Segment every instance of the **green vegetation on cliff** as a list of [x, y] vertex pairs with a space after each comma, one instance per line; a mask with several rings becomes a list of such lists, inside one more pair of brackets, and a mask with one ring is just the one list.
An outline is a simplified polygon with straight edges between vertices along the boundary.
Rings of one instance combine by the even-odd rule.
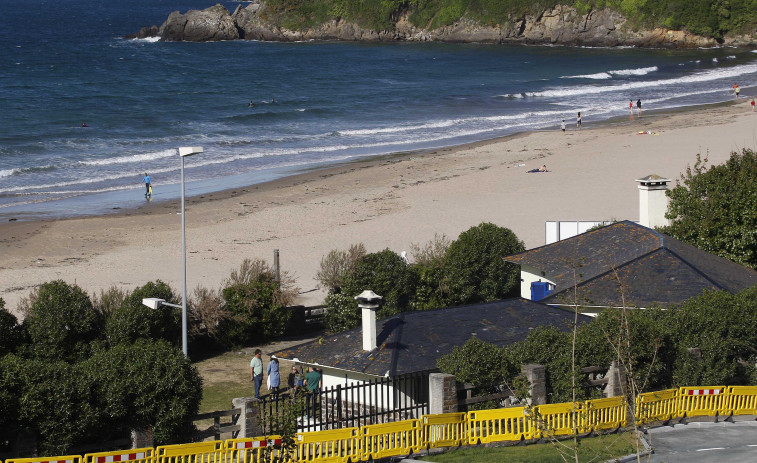
[[561, 1], [547, 0], [267, 0], [262, 15], [266, 19], [289, 29], [298, 30], [319, 25], [331, 19], [343, 19], [365, 28], [380, 31], [391, 31], [398, 19], [405, 14], [414, 26], [425, 29], [433, 29], [466, 19], [490, 26], [517, 21], [527, 15], [538, 16], [548, 9], [560, 5], [570, 6], [584, 14], [596, 9], [607, 8], [620, 12], [635, 26], [641, 28], [663, 27], [676, 30], [686, 30], [695, 34], [718, 39], [729, 33], [736, 34], [753, 31], [757, 23], [757, 0], [565, 0]]

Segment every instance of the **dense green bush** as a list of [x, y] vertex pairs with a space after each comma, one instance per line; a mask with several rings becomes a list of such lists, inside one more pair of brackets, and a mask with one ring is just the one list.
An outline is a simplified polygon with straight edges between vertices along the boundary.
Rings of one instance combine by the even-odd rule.
[[415, 291], [416, 283], [416, 277], [399, 255], [388, 249], [383, 251], [368, 254], [359, 259], [355, 266], [354, 272], [344, 283], [343, 294], [353, 297], [368, 289], [373, 291], [384, 298], [384, 302], [377, 315], [379, 319], [390, 316], [407, 309], [411, 298]]
[[285, 305], [281, 303], [279, 295], [280, 287], [274, 280], [274, 276], [270, 273], [260, 273], [246, 283], [242, 282], [231, 285], [222, 290], [222, 295], [225, 302], [224, 309], [229, 315], [221, 321], [217, 333], [217, 340], [223, 345], [227, 347], [264, 343], [274, 337], [283, 334], [290, 316], [290, 312]]
[[41, 358], [71, 361], [86, 357], [89, 353], [91, 342], [101, 335], [102, 327], [102, 318], [94, 309], [87, 294], [78, 286], [68, 284], [61, 280], [42, 284], [30, 297], [24, 324], [31, 338], [33, 354]]
[[24, 331], [22, 327], [18, 322], [17, 318], [5, 308], [5, 301], [0, 297], [0, 357], [8, 353], [14, 352], [24, 341]]
[[325, 303], [327, 310], [324, 322], [329, 332], [334, 333], [344, 331], [360, 325], [361, 321], [361, 313], [356, 300], [352, 297], [345, 294], [337, 293], [339, 294], [331, 294], [326, 297]]
[[499, 391], [503, 382], [512, 381], [519, 373], [518, 366], [507, 357], [502, 349], [473, 337], [461, 346], [454, 347], [451, 353], [441, 356], [437, 361], [437, 366], [442, 372], [455, 375], [457, 381], [474, 384], [479, 392], [491, 394]]
[[453, 305], [497, 300], [518, 294], [520, 278], [519, 266], [504, 261], [503, 257], [526, 250], [523, 242], [509, 229], [489, 223], [483, 223], [460, 234], [457, 240], [452, 243], [447, 251], [445, 258], [446, 275], [449, 286], [449, 295], [448, 302]]
[[174, 294], [170, 286], [159, 280], [155, 280], [135, 289], [126, 296], [120, 306], [111, 313], [106, 322], [106, 334], [109, 344], [114, 345], [122, 343], [131, 343], [139, 339], [162, 339], [176, 346], [181, 345], [181, 309], [164, 305], [154, 310], [142, 304], [142, 298], [158, 298], [163, 299], [170, 303], [177, 304], [181, 302]]
[[672, 220], [669, 226], [661, 228], [662, 232], [704, 250], [749, 267], [757, 269], [757, 186], [757, 155], [754, 151], [745, 149], [740, 153], [732, 153], [729, 160], [721, 165], [707, 167], [707, 160], [698, 156], [695, 164], [682, 175], [681, 183], [667, 193], [670, 199], [666, 216]]

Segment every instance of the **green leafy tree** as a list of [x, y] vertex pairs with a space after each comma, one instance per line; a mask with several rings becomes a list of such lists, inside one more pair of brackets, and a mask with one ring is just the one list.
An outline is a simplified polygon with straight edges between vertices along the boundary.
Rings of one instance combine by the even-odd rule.
[[[673, 373], [672, 383], [677, 386], [708, 384], [748, 384], [753, 373], [757, 352], [757, 288], [752, 288], [735, 295], [724, 291], [708, 291], [697, 297], [691, 299], [674, 312], [670, 330], [677, 338], [677, 356]], [[688, 349], [697, 349], [693, 353]]]
[[159, 298], [175, 304], [180, 302], [169, 285], [159, 280], [155, 280], [135, 289], [126, 296], [120, 306], [112, 311], [106, 322], [106, 333], [108, 341], [112, 346], [121, 343], [131, 343], [139, 339], [162, 339], [174, 345], [181, 345], [181, 311], [176, 308], [164, 305], [154, 310], [142, 304], [142, 298]]
[[19, 428], [19, 402], [23, 388], [20, 381], [20, 359], [13, 355], [0, 356], [0, 451], [6, 450], [10, 449], [15, 441]]
[[460, 234], [457, 240], [450, 245], [445, 256], [445, 264], [449, 289], [449, 303], [454, 304], [462, 304], [497, 300], [516, 294], [520, 279], [519, 267], [503, 260], [505, 256], [524, 251], [525, 246], [510, 229], [490, 223], [483, 223]]
[[43, 358], [58, 360], [74, 360], [88, 356], [91, 342], [100, 335], [102, 328], [102, 317], [94, 310], [88, 295], [78, 286], [69, 284], [61, 280], [42, 284], [30, 297], [24, 324], [31, 338], [33, 355]]
[[290, 316], [290, 312], [284, 304], [280, 302], [279, 292], [280, 288], [271, 273], [261, 273], [247, 282], [234, 284], [223, 289], [222, 295], [225, 302], [224, 309], [228, 316], [220, 322], [218, 333], [218, 341], [227, 347], [264, 342], [274, 337], [283, 334]]
[[140, 339], [132, 344], [120, 344], [110, 349], [99, 351], [81, 368], [97, 381], [92, 386], [96, 392], [102, 412], [113, 426], [122, 429], [152, 430], [156, 445], [186, 442], [191, 438], [192, 426], [191, 420], [198, 412], [202, 396], [202, 380], [197, 370], [179, 349], [161, 340]]
[[511, 380], [519, 374], [518, 368], [505, 354], [503, 349], [493, 344], [485, 342], [474, 337], [461, 346], [457, 346], [448, 354], [441, 356], [437, 361], [437, 366], [442, 372], [454, 375], [457, 381], [474, 384], [480, 393], [491, 394], [499, 391], [501, 387], [506, 381]]
[[331, 294], [326, 297], [325, 303], [327, 307], [325, 317], [325, 324], [329, 332], [335, 333], [347, 330], [355, 327], [359, 325], [361, 321], [361, 314], [356, 300], [352, 297], [342, 294]]
[[670, 225], [661, 229], [662, 232], [688, 243], [696, 247], [752, 268], [757, 268], [757, 155], [753, 150], [744, 149], [741, 153], [733, 152], [727, 162], [721, 165], [707, 167], [707, 158], [702, 159], [699, 154], [693, 168], [689, 167], [681, 177], [679, 184], [667, 193], [670, 199], [666, 217], [672, 220]]
[[13, 352], [24, 342], [24, 332], [22, 326], [18, 322], [17, 318], [5, 308], [5, 301], [0, 297], [0, 357], [8, 353]]
[[379, 252], [367, 254], [358, 260], [351, 276], [346, 279], [342, 292], [349, 297], [353, 297], [368, 289], [373, 291], [384, 298], [384, 303], [377, 315], [379, 318], [391, 316], [406, 309], [415, 290], [416, 284], [416, 277], [399, 255], [388, 249]]

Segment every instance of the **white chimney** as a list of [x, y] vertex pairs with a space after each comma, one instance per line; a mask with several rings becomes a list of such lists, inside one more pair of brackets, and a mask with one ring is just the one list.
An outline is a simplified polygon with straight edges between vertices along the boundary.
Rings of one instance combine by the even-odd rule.
[[665, 193], [668, 188], [667, 184], [672, 180], [653, 174], [636, 180], [639, 184], [639, 223], [644, 226], [650, 228], [669, 225], [669, 220], [663, 215], [667, 212], [668, 199]]
[[376, 317], [376, 311], [380, 306], [383, 298], [370, 290], [364, 290], [362, 293], [355, 297], [362, 312], [362, 323], [363, 345], [363, 350], [367, 351], [371, 351], [377, 348]]

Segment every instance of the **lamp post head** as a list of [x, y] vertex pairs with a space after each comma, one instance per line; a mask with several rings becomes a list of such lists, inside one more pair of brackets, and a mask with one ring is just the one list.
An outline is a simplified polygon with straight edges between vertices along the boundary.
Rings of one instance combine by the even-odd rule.
[[203, 152], [203, 147], [179, 147], [178, 150], [180, 156], [182, 157], [186, 157]]
[[164, 299], [156, 298], [143, 298], [142, 300], [142, 304], [154, 310], [158, 309], [165, 301]]

